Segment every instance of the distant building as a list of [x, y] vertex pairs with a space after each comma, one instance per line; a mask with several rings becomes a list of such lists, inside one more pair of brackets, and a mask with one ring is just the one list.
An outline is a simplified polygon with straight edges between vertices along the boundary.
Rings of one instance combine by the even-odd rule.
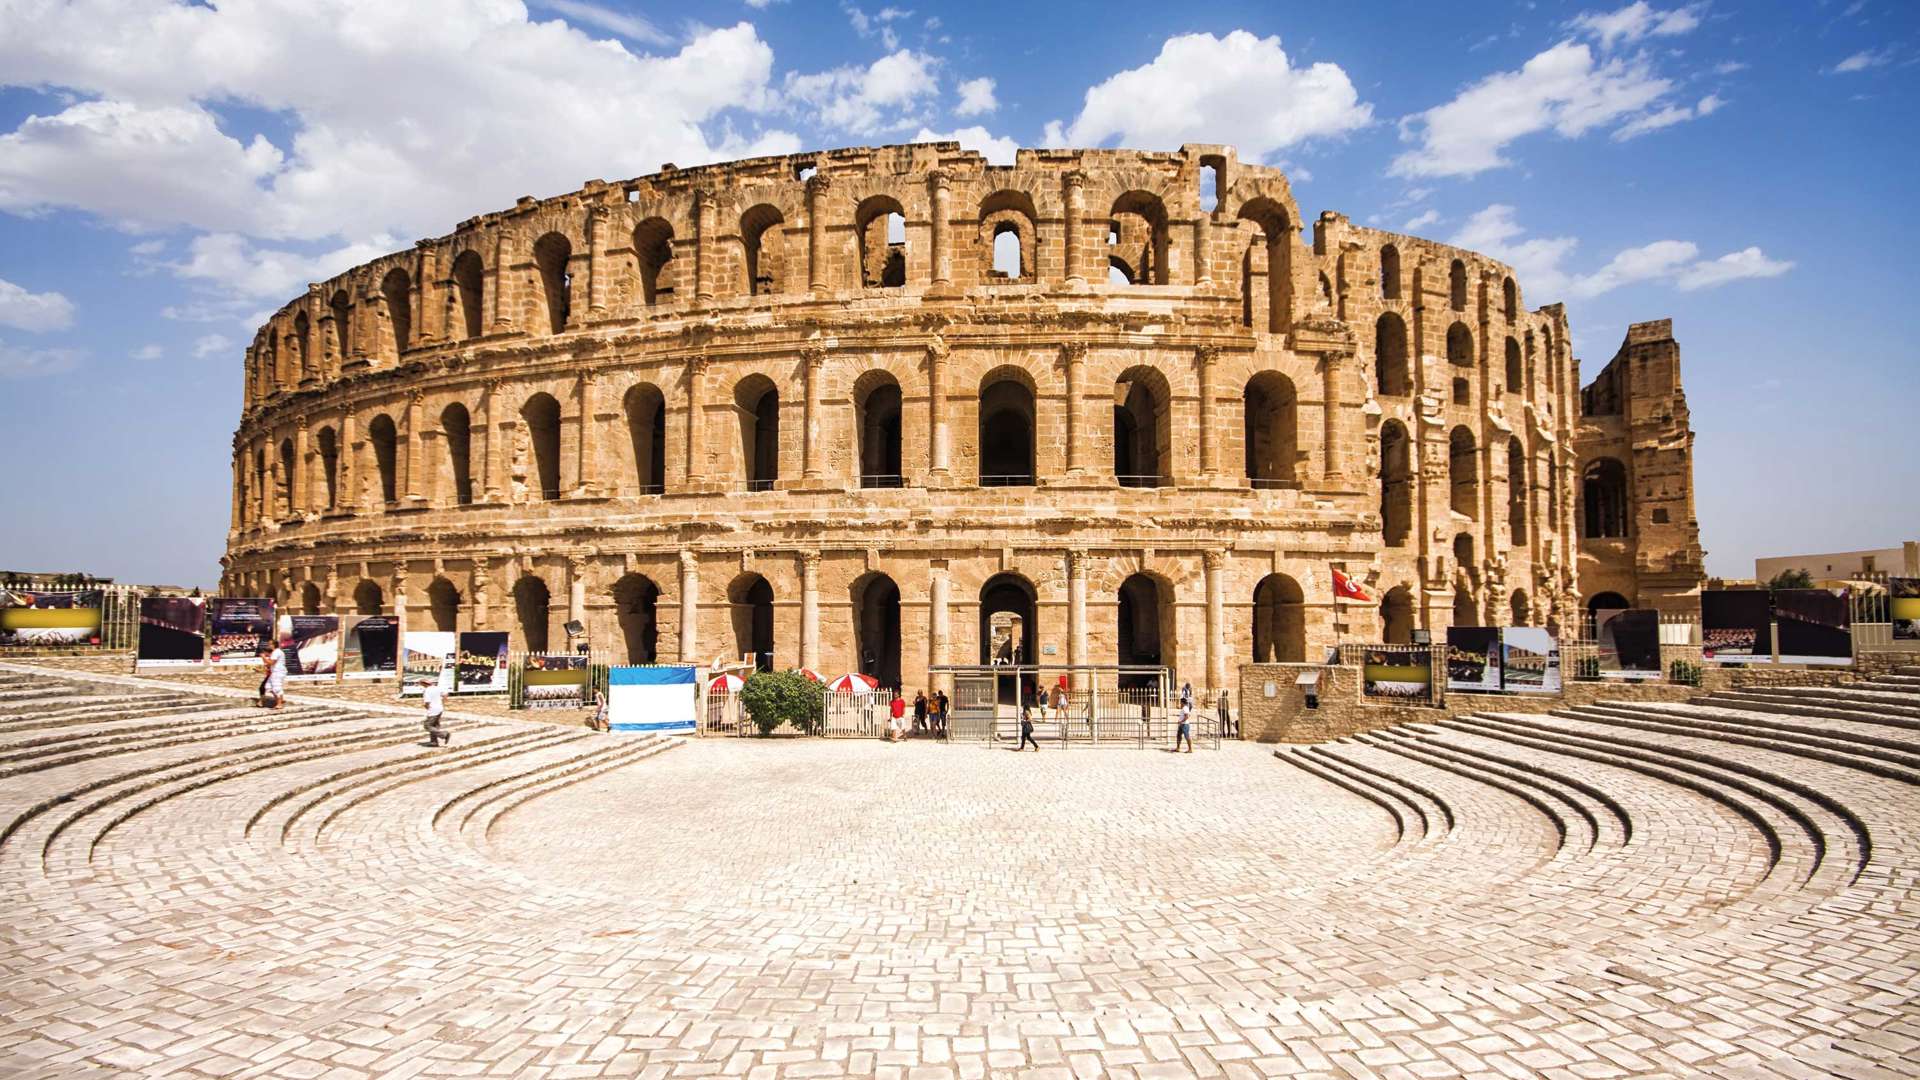
[[1881, 575], [1906, 576], [1920, 576], [1920, 541], [1907, 541], [1900, 547], [1819, 554], [1789, 555], [1756, 559], [1754, 577], [1763, 584], [1786, 570], [1803, 570], [1817, 581], [1869, 578]]

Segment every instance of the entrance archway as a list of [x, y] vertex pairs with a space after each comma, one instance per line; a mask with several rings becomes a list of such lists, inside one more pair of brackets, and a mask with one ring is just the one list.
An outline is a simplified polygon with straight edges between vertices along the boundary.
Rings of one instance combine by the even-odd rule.
[[657, 605], [660, 589], [645, 575], [633, 573], [622, 577], [614, 586], [613, 598], [622, 639], [629, 664], [649, 664], [657, 661]]
[[1397, 586], [1386, 593], [1381, 603], [1382, 637], [1383, 644], [1411, 645], [1414, 626], [1414, 605], [1410, 589], [1405, 585]]
[[[1038, 653], [1037, 594], [1031, 582], [1017, 573], [1002, 573], [991, 578], [983, 585], [980, 595], [979, 635], [981, 664], [1032, 665]], [[1000, 702], [1017, 704], [1021, 687], [1010, 677], [998, 680]]]
[[1262, 578], [1254, 592], [1253, 633], [1255, 662], [1304, 662], [1306, 653], [1304, 593], [1299, 584], [1288, 575], [1275, 573]]
[[855, 581], [851, 590], [855, 621], [855, 645], [859, 672], [874, 677], [882, 687], [899, 687], [901, 678], [900, 591], [893, 579], [883, 573], [871, 573]]
[[728, 595], [737, 656], [752, 657], [756, 670], [769, 672], [773, 670], [774, 645], [773, 592], [769, 583], [760, 574], [748, 572], [737, 577], [729, 588]]
[[538, 577], [528, 576], [520, 579], [514, 586], [513, 592], [517, 617], [524, 647], [528, 652], [543, 653], [549, 650], [550, 591], [546, 583]]
[[443, 632], [457, 632], [460, 603], [460, 595], [457, 588], [446, 578], [435, 578], [428, 588], [428, 601], [434, 629]]
[[[1117, 662], [1122, 665], [1163, 666], [1176, 654], [1175, 642], [1174, 605], [1166, 583], [1146, 573], [1135, 573], [1123, 581], [1118, 591], [1116, 644]], [[1147, 688], [1157, 683], [1151, 675], [1127, 675], [1120, 678], [1120, 686]]]

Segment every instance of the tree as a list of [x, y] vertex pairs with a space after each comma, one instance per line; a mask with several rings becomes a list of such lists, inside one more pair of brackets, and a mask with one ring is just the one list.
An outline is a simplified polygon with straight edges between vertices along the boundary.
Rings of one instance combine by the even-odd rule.
[[822, 704], [820, 687], [799, 673], [791, 672], [756, 672], [747, 679], [740, 693], [741, 703], [762, 735], [769, 735], [783, 723], [807, 734], [817, 731], [822, 719]]
[[1814, 580], [1809, 572], [1799, 569], [1788, 569], [1780, 572], [1767, 582], [1768, 588], [1773, 590], [1794, 589], [1805, 589], [1814, 587]]

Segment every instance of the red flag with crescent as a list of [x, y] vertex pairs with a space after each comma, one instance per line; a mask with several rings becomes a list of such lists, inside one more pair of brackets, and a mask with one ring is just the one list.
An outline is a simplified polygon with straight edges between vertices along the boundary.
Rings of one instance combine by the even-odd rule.
[[1359, 584], [1348, 577], [1338, 569], [1331, 569], [1334, 594], [1339, 598], [1363, 601], [1372, 599]]

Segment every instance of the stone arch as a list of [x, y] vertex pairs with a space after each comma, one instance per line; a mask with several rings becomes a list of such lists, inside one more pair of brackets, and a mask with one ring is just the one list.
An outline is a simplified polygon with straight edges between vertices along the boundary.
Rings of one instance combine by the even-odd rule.
[[309, 316], [305, 310], [301, 310], [294, 316], [292, 333], [298, 356], [299, 376], [302, 381], [314, 378], [317, 374], [312, 366], [311, 331]]
[[1508, 524], [1512, 542], [1517, 545], [1527, 541], [1527, 509], [1530, 486], [1529, 461], [1521, 442], [1517, 436], [1509, 436], [1507, 450], [1508, 498]]
[[329, 301], [329, 308], [332, 314], [337, 353], [335, 361], [343, 361], [352, 355], [353, 338], [352, 333], [352, 302], [348, 292], [343, 288], [335, 291]]
[[381, 290], [386, 306], [395, 356], [405, 353], [411, 347], [411, 303], [412, 285], [410, 276], [404, 268], [396, 267], [387, 272], [382, 282]]
[[548, 232], [539, 237], [533, 245], [532, 253], [540, 288], [534, 292], [545, 316], [544, 325], [548, 333], [559, 334], [567, 328], [571, 316], [572, 292], [572, 275], [570, 265], [573, 247], [567, 237], [558, 232]]
[[[981, 587], [979, 594], [979, 622], [980, 664], [1004, 663], [1033, 664], [1039, 655], [1037, 591], [1030, 580], [1018, 572], [1007, 571], [993, 575]], [[1004, 623], [999, 628], [1003, 633], [996, 639], [994, 615], [1009, 614], [1017, 618], [1018, 632], [1008, 637]]]
[[1259, 580], [1253, 592], [1253, 658], [1256, 663], [1304, 662], [1306, 658], [1306, 625], [1304, 592], [1296, 580], [1284, 573], [1270, 573]]
[[1398, 585], [1391, 589], [1383, 596], [1380, 607], [1383, 643], [1399, 645], [1411, 644], [1413, 631], [1415, 627], [1415, 607], [1411, 589], [1405, 585]]
[[1139, 189], [1122, 193], [1113, 203], [1109, 215], [1109, 255], [1130, 270], [1129, 284], [1170, 284], [1168, 264], [1169, 232], [1167, 211], [1163, 200], [1157, 195]]
[[1503, 278], [1502, 289], [1502, 309], [1505, 320], [1511, 322], [1517, 318], [1517, 288], [1513, 279], [1508, 276]]
[[1387, 547], [1398, 548], [1407, 546], [1413, 530], [1414, 486], [1412, 440], [1405, 426], [1398, 419], [1386, 421], [1381, 427], [1380, 450], [1381, 509], [1383, 542]]
[[1519, 342], [1510, 335], [1505, 340], [1505, 389], [1507, 393], [1521, 393], [1524, 387], [1524, 374]]
[[1585, 467], [1582, 476], [1583, 537], [1591, 538], [1619, 538], [1630, 534], [1627, 475], [1626, 469], [1618, 459], [1607, 457], [1594, 460]]
[[1009, 365], [992, 369], [981, 378], [979, 397], [978, 475], [981, 486], [1032, 486], [1035, 481], [1037, 442], [1036, 392], [1031, 375], [1022, 368]]
[[296, 461], [293, 440], [289, 437], [281, 440], [278, 446], [277, 473], [275, 484], [275, 496], [277, 516], [283, 519], [292, 518], [295, 512], [294, 499]]
[[1376, 321], [1376, 330], [1374, 343], [1377, 393], [1384, 396], [1407, 396], [1413, 393], [1407, 330], [1404, 322], [1397, 313], [1389, 311], [1381, 314]]
[[461, 596], [458, 589], [450, 580], [442, 576], [433, 579], [427, 590], [428, 608], [434, 631], [458, 632], [459, 615], [461, 604]]
[[394, 421], [387, 414], [378, 414], [368, 424], [368, 439], [373, 448], [381, 501], [391, 505], [398, 500], [397, 471], [397, 430]]
[[743, 377], [734, 388], [734, 400], [738, 419], [743, 481], [749, 491], [772, 491], [779, 480], [780, 414], [780, 393], [770, 378], [759, 372]]
[[751, 658], [758, 671], [772, 671], [775, 649], [774, 618], [774, 593], [766, 577], [748, 570], [736, 576], [730, 584], [727, 593], [736, 656]]
[[1468, 303], [1468, 288], [1466, 267], [1462, 260], [1456, 258], [1450, 262], [1449, 273], [1449, 305], [1452, 310], [1458, 312], [1466, 312]]
[[1466, 426], [1460, 425], [1453, 428], [1449, 435], [1449, 472], [1450, 506], [1453, 511], [1471, 519], [1477, 519], [1479, 493], [1478, 454], [1474, 436]]
[[1386, 243], [1380, 250], [1380, 294], [1383, 299], [1399, 299], [1401, 295], [1401, 257], [1396, 245]]
[[[1284, 205], [1272, 198], [1261, 197], [1249, 200], [1240, 207], [1239, 219], [1256, 225], [1265, 244], [1267, 266], [1266, 293], [1266, 331], [1276, 333], [1286, 332], [1291, 326], [1291, 260], [1294, 231], [1293, 217]], [[1255, 323], [1253, 296], [1246, 296], [1247, 322], [1251, 327]], [[1252, 276], [1247, 276], [1247, 288], [1253, 288]]]
[[1474, 365], [1474, 345], [1471, 331], [1463, 322], [1457, 321], [1449, 326], [1446, 336], [1446, 350], [1448, 362], [1452, 371], [1452, 403], [1456, 405], [1470, 405], [1472, 400], [1471, 389], [1471, 370]]
[[471, 417], [465, 405], [459, 402], [452, 402], [441, 411], [440, 426], [446, 446], [449, 484], [447, 490], [456, 505], [468, 505], [474, 501], [474, 489], [471, 462]]
[[1113, 463], [1115, 477], [1122, 487], [1159, 487], [1169, 477], [1173, 457], [1171, 389], [1164, 374], [1158, 368], [1142, 365], [1125, 369], [1116, 379], [1114, 391], [1114, 434]]
[[783, 291], [786, 285], [784, 215], [773, 205], [762, 203], [750, 208], [742, 214], [740, 222], [743, 279], [741, 292], [750, 295], [771, 295]]
[[322, 609], [322, 597], [320, 588], [315, 582], [307, 581], [301, 587], [301, 607], [304, 614], [319, 614]]
[[1463, 531], [1456, 534], [1451, 545], [1451, 550], [1454, 561], [1459, 568], [1470, 573], [1476, 570], [1478, 563], [1475, 556], [1473, 535], [1469, 532]]
[[1471, 589], [1464, 582], [1455, 584], [1450, 625], [1454, 626], [1473, 627], [1481, 625], [1478, 607]]
[[676, 292], [676, 269], [673, 265], [674, 230], [670, 223], [661, 217], [650, 217], [636, 225], [632, 234], [632, 244], [640, 286], [641, 299], [646, 306], [654, 306], [671, 301]]
[[862, 374], [853, 385], [853, 400], [859, 485], [863, 488], [895, 488], [903, 485], [902, 421], [903, 404], [900, 386], [892, 373], [882, 369], [872, 369]]
[[518, 579], [512, 589], [518, 629], [525, 652], [544, 653], [550, 650], [551, 592], [545, 580], [537, 575], [529, 574]]
[[377, 582], [367, 579], [363, 579], [357, 583], [353, 596], [353, 600], [356, 614], [363, 616], [380, 616], [384, 610], [384, 596], [382, 588]]
[[556, 500], [561, 497], [560, 427], [561, 411], [559, 403], [551, 394], [540, 392], [530, 397], [520, 410], [520, 417], [526, 429], [531, 450], [532, 479], [537, 480], [539, 499]]
[[[899, 201], [888, 195], [873, 195], [862, 201], [855, 209], [854, 221], [859, 260], [859, 276], [862, 286], [868, 288], [897, 288], [906, 285], [907, 259], [906, 223], [905, 211]], [[893, 239], [897, 227], [899, 239]]]
[[1592, 594], [1585, 606], [1588, 619], [1592, 623], [1597, 623], [1597, 614], [1603, 611], [1627, 610], [1632, 607], [1631, 602], [1620, 593], [1613, 591], [1603, 591]]
[[469, 249], [456, 257], [451, 265], [451, 276], [456, 292], [461, 320], [460, 324], [465, 340], [481, 337], [484, 330], [484, 290], [485, 270], [482, 258], [478, 252]]
[[872, 676], [883, 686], [897, 687], [901, 685], [901, 604], [899, 586], [889, 575], [876, 571], [861, 575], [849, 587], [853, 625], [854, 652], [859, 672]]
[[1510, 621], [1509, 625], [1517, 627], [1531, 626], [1531, 606], [1526, 592], [1522, 589], [1515, 589], [1510, 596]]
[[1253, 374], [1243, 392], [1245, 471], [1251, 486], [1258, 488], [1293, 487], [1299, 483], [1298, 394], [1290, 378], [1278, 371], [1266, 370]]
[[614, 584], [611, 593], [627, 664], [651, 664], [657, 662], [657, 647], [658, 637], [657, 618], [660, 589], [649, 577], [638, 573], [627, 573]]
[[338, 489], [339, 437], [332, 425], [320, 428], [316, 436], [316, 443], [321, 466], [323, 509], [329, 512], [338, 509]]
[[665, 426], [666, 410], [663, 392], [651, 382], [640, 382], [629, 388], [622, 400], [634, 470], [633, 475], [636, 493], [643, 495], [664, 494], [665, 462]]
[[1116, 662], [1123, 665], [1165, 666], [1172, 667], [1178, 655], [1176, 605], [1173, 587], [1165, 577], [1147, 572], [1134, 572], [1121, 582], [1116, 594]]
[[984, 280], [995, 283], [1030, 283], [1037, 280], [1038, 251], [1037, 214], [1031, 196], [1025, 191], [1003, 189], [987, 196], [980, 205], [980, 243], [987, 256]]

